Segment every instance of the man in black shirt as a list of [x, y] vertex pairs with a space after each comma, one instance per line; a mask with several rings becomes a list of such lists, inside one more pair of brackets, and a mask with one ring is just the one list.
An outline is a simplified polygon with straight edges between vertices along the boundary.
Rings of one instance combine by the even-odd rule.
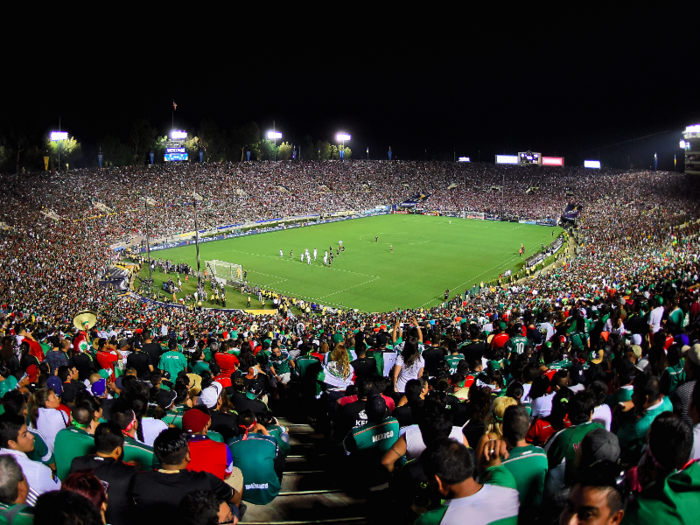
[[74, 458], [70, 468], [70, 473], [84, 469], [91, 469], [100, 480], [109, 484], [108, 494], [109, 502], [105, 515], [106, 521], [112, 525], [128, 525], [133, 522], [131, 499], [131, 493], [134, 477], [140, 470], [136, 467], [122, 462], [124, 446], [124, 439], [120, 427], [113, 421], [99, 424], [95, 431], [95, 440], [96, 454]]
[[377, 366], [376, 359], [373, 357], [366, 357], [366, 345], [362, 340], [355, 343], [355, 351], [358, 358], [350, 363], [354, 370], [355, 375], [358, 379], [363, 378], [370, 378], [376, 376]]
[[150, 330], [144, 330], [142, 334], [144, 341], [142, 350], [150, 356], [152, 365], [159, 363], [162, 351], [160, 344], [153, 342], [152, 335]]
[[127, 368], [134, 368], [137, 372], [137, 376], [139, 380], [146, 381], [150, 380], [150, 374], [154, 369], [152, 360], [150, 354], [142, 350], [137, 346], [132, 349], [127, 340], [123, 339], [119, 343], [121, 351], [126, 350], [131, 351], [127, 358]]
[[212, 474], [205, 472], [194, 472], [186, 469], [190, 459], [187, 436], [185, 432], [176, 428], [169, 428], [161, 433], [154, 442], [155, 452], [163, 468], [157, 470], [139, 473], [134, 479], [133, 498], [135, 505], [135, 522], [151, 525], [155, 523], [168, 523], [177, 522], [177, 508], [181, 500], [187, 493], [198, 490], [211, 490], [221, 500], [229, 502], [234, 515], [239, 515], [237, 506], [241, 503], [241, 494]]

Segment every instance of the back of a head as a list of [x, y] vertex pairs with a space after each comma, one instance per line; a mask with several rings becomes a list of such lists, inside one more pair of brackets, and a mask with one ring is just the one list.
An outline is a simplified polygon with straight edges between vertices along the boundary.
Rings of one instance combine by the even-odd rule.
[[386, 412], [386, 403], [384, 399], [381, 395], [372, 395], [367, 399], [365, 411], [367, 415], [368, 421], [378, 423], [376, 422], [380, 422], [384, 419]]
[[551, 382], [546, 375], [539, 376], [533, 381], [529, 396], [533, 400], [546, 394], [551, 386]]
[[180, 501], [178, 508], [178, 513], [181, 525], [218, 525], [219, 521], [218, 513], [221, 502], [213, 491], [207, 490], [198, 490], [186, 494]]
[[118, 447], [123, 447], [125, 442], [120, 426], [115, 422], [110, 421], [101, 423], [96, 427], [94, 438], [96, 451], [105, 454], [110, 454]]
[[467, 447], [462, 444], [448, 438], [441, 438], [429, 444], [421, 455], [420, 460], [426, 477], [431, 480], [436, 476], [441, 479], [442, 483], [449, 486], [460, 483], [473, 476], [474, 472], [474, 465], [472, 460], [472, 456]]
[[71, 410], [71, 414], [74, 421], [75, 422], [81, 425], [88, 425], [92, 419], [92, 415], [88, 409], [85, 405], [77, 405]]
[[506, 407], [503, 417], [503, 437], [513, 446], [524, 439], [529, 429], [530, 419], [527, 410], [524, 406], [513, 405]]
[[613, 463], [617, 463], [619, 459], [621, 451], [619, 441], [617, 436], [603, 428], [597, 428], [587, 433], [581, 442], [580, 447], [580, 456], [579, 471], [582, 472], [602, 461], [608, 461]]
[[649, 448], [655, 460], [669, 472], [683, 467], [689, 460], [694, 441], [692, 427], [672, 412], [663, 412], [653, 421], [649, 433]]
[[91, 469], [73, 471], [62, 483], [61, 487], [61, 491], [70, 491], [82, 495], [92, 502], [100, 510], [103, 504], [107, 501], [107, 496], [105, 488], [101, 481], [95, 475]]
[[188, 444], [187, 435], [183, 430], [176, 428], [168, 428], [160, 433], [154, 442], [154, 451], [161, 464], [174, 465], [178, 465], [184, 460], [188, 450]]
[[135, 413], [131, 408], [124, 404], [115, 405], [110, 413], [110, 420], [114, 422], [119, 426], [121, 430], [126, 430], [133, 426], [136, 419]]
[[572, 425], [579, 425], [590, 421], [591, 413], [595, 407], [596, 399], [593, 393], [589, 391], [583, 391], [575, 394], [569, 402], [569, 419]]
[[443, 411], [437, 412], [431, 412], [425, 413], [425, 417], [420, 420], [419, 427], [424, 444], [428, 445], [438, 439], [444, 438], [448, 438], [452, 430], [453, 424], [452, 417]]
[[374, 383], [371, 378], [361, 378], [357, 381], [358, 391], [358, 398], [368, 398], [375, 388]]
[[416, 379], [412, 379], [407, 382], [405, 388], [405, 393], [406, 397], [409, 402], [413, 401], [420, 397], [422, 390], [422, 385], [420, 380]]
[[624, 483], [620, 483], [621, 468], [615, 463], [608, 460], [604, 460], [597, 463], [591, 467], [581, 472], [577, 481], [577, 485], [581, 487], [592, 488], [602, 492], [605, 494], [607, 504], [610, 509], [610, 516], [615, 514], [624, 509], [627, 498], [626, 490], [624, 488]]
[[51, 491], [42, 494], [37, 500], [34, 516], [34, 525], [103, 525], [102, 517], [99, 511], [90, 500], [78, 493], [70, 491]]
[[17, 500], [19, 496], [18, 484], [24, 479], [24, 475], [22, 469], [13, 456], [9, 455], [0, 455], [0, 503], [8, 505], [14, 504]]

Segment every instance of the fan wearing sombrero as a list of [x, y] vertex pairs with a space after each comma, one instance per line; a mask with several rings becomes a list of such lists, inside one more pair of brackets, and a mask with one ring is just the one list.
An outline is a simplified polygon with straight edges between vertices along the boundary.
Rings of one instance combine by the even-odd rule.
[[96, 324], [97, 318], [96, 314], [88, 309], [80, 312], [74, 317], [73, 322], [74, 326], [79, 330], [73, 341], [73, 348], [75, 352], [86, 353], [89, 347], [87, 332], [89, 330]]

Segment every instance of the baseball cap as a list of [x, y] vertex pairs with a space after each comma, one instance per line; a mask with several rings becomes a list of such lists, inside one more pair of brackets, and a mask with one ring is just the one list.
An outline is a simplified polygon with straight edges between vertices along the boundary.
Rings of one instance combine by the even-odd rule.
[[641, 346], [642, 342], [642, 336], [639, 334], [633, 334], [632, 337], [632, 345], [636, 345]]
[[621, 450], [618, 437], [612, 433], [603, 428], [598, 428], [589, 432], [584, 438], [581, 443], [581, 460], [580, 465], [584, 467], [588, 467], [596, 462], [606, 460], [617, 462], [620, 456]]
[[261, 390], [256, 384], [252, 383], [250, 383], [247, 388], [247, 391], [246, 396], [250, 399], [256, 399], [261, 392]]
[[204, 429], [211, 419], [209, 415], [198, 409], [193, 408], [186, 411], [182, 419], [182, 429], [189, 433], [198, 433]]
[[199, 403], [204, 405], [208, 408], [213, 408], [217, 405], [220, 393], [222, 389], [220, 384], [214, 381], [210, 386], [202, 390], [198, 400]]
[[683, 356], [687, 358], [694, 364], [697, 366], [700, 366], [700, 344], [696, 343], [689, 347], [684, 345], [683, 350]]
[[174, 402], [177, 396], [176, 392], [170, 390], [160, 389], [156, 396], [156, 402], [162, 409], [167, 410]]
[[642, 350], [641, 346], [635, 344], [630, 346], [630, 350], [634, 353], [637, 358], [637, 359], [641, 359], [642, 355]]
[[47, 381], [47, 387], [52, 389], [58, 397], [62, 397], [63, 392], [63, 388], [61, 380], [58, 376], [51, 376]]

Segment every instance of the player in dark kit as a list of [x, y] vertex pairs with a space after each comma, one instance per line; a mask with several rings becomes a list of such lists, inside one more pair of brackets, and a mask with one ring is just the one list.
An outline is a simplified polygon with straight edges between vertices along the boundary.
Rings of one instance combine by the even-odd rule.
[[378, 236], [375, 236], [375, 243], [378, 243]]

